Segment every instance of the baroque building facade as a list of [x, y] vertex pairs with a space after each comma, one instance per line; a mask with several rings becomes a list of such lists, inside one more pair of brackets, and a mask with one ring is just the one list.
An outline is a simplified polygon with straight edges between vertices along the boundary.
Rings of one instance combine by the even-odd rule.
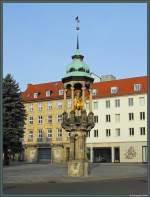
[[[147, 162], [147, 76], [136, 77], [123, 79], [117, 79], [109, 77], [108, 78], [92, 84], [92, 109], [94, 113], [95, 126], [88, 134], [86, 139], [87, 157], [91, 162]], [[61, 81], [53, 82], [39, 84], [28, 84], [26, 90], [22, 94], [23, 101], [27, 112], [27, 117], [23, 142], [24, 150], [24, 159], [28, 162], [39, 162], [46, 161], [54, 163], [65, 163], [69, 158], [69, 135], [61, 126], [64, 103], [64, 92], [63, 85]], [[71, 101], [70, 96], [67, 96], [65, 106], [68, 113], [71, 109]], [[89, 111], [89, 99], [85, 94], [86, 110]]]

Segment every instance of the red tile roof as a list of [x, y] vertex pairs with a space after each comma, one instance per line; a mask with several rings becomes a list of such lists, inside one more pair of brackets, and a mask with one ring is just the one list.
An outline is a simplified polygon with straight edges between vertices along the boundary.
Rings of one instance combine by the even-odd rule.
[[[147, 76], [141, 76], [139, 77], [127, 78], [123, 79], [119, 79], [103, 82], [99, 82], [93, 83], [92, 88], [95, 89], [96, 89], [96, 96], [93, 96], [93, 98], [99, 98], [106, 97], [119, 96], [137, 94], [142, 93], [146, 93], [147, 91]], [[63, 89], [63, 83], [60, 81], [56, 81], [58, 82], [52, 82], [40, 84], [33, 84], [35, 85], [29, 84], [28, 83], [27, 88], [23, 93], [22, 91], [21, 95], [24, 101], [30, 101], [43, 100], [47, 100], [62, 99], [63, 97], [63, 95], [60, 96], [59, 94], [59, 90], [62, 89]], [[135, 92], [134, 89], [134, 84], [141, 84], [141, 88], [140, 92]], [[111, 87], [118, 87], [118, 90], [116, 94], [111, 94], [111, 90], [110, 92]], [[46, 97], [45, 93], [47, 89], [48, 90], [52, 91], [52, 92], [51, 96], [47, 97]], [[38, 98], [34, 98], [34, 93], [37, 92], [39, 93]]]

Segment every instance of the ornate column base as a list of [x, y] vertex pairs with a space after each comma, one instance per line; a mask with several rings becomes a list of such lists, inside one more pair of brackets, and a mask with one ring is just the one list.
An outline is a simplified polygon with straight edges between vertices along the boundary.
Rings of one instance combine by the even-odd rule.
[[73, 160], [71, 161], [69, 161], [68, 164], [68, 176], [76, 177], [87, 176], [88, 176], [90, 172], [89, 173], [90, 169], [89, 171], [89, 165], [87, 161]]

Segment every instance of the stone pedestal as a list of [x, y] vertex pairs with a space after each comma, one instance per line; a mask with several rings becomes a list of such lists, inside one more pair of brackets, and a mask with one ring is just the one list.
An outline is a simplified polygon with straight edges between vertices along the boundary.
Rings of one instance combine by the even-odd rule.
[[89, 166], [88, 162], [84, 161], [76, 160], [71, 160], [73, 161], [69, 161], [68, 164], [68, 176], [76, 177], [87, 176], [88, 176], [89, 172], [90, 174], [89, 170]]

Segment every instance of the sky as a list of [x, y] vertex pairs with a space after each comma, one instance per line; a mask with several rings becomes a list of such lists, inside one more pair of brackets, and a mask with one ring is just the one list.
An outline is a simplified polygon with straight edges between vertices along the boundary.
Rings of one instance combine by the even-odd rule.
[[118, 78], [126, 78], [147, 75], [147, 10], [146, 3], [4, 3], [3, 12], [3, 77], [5, 77], [7, 73], [11, 73], [15, 79], [19, 84], [21, 91], [24, 91], [29, 83], [35, 84], [44, 83], [61, 80], [65, 73], [67, 65], [71, 63], [72, 59], [71, 58], [76, 48], [76, 28], [75, 17], [79, 16], [80, 22], [79, 43], [80, 47], [80, 51], [84, 56], [84, 62], [90, 66], [90, 71], [100, 76], [112, 74]]

